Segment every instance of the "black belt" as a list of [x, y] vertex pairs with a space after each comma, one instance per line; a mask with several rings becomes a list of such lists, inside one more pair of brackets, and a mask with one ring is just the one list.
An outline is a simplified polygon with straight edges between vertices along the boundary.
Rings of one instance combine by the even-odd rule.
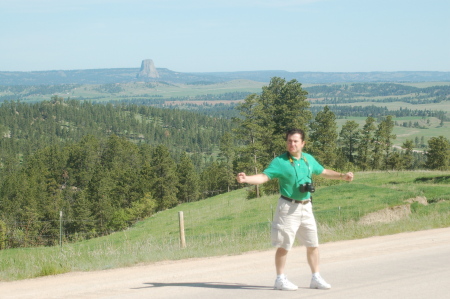
[[302, 200], [297, 200], [287, 197], [283, 195], [279, 196], [283, 199], [288, 201], [292, 203], [301, 204], [303, 205], [311, 202], [311, 200], [310, 199]]

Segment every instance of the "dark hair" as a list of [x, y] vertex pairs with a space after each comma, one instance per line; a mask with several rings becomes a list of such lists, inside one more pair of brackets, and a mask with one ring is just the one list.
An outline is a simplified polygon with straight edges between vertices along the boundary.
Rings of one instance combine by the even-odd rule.
[[289, 136], [290, 136], [294, 134], [300, 134], [302, 140], [305, 141], [305, 134], [303, 130], [302, 129], [292, 128], [294, 129], [290, 129], [286, 132], [286, 136], [285, 139], [287, 140]]

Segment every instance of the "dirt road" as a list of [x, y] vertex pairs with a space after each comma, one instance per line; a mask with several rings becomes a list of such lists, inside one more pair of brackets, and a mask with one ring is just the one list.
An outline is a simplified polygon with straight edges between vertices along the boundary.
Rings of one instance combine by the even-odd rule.
[[0, 299], [8, 299], [93, 298], [97, 299], [154, 298], [211, 298], [215, 299], [246, 298], [365, 298], [399, 299], [404, 298], [450, 298], [450, 228], [440, 229], [324, 244], [321, 247], [321, 274], [332, 286], [332, 290], [312, 290], [308, 288], [310, 276], [305, 259], [305, 250], [302, 246], [294, 248], [289, 255], [286, 274], [291, 281], [299, 285], [299, 290], [292, 292], [276, 291], [272, 289], [275, 276], [273, 263], [274, 251], [254, 252], [236, 256], [228, 256], [159, 263], [120, 269], [81, 273], [71, 273], [55, 276], [12, 282], [0, 282]]

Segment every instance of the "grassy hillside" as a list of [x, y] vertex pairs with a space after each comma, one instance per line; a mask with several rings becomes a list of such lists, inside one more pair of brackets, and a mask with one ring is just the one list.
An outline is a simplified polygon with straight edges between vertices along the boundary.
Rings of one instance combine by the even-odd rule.
[[[266, 250], [270, 248], [270, 225], [278, 195], [267, 196], [257, 199], [246, 200], [246, 189], [241, 189], [197, 202], [182, 204], [171, 210], [166, 210], [140, 222], [126, 231], [118, 232], [106, 237], [55, 247], [12, 249], [0, 251], [0, 280], [6, 281], [76, 271], [86, 271], [122, 267], [159, 261], [233, 254], [256, 250]], [[353, 183], [341, 182], [335, 185], [318, 187], [314, 197], [315, 214], [319, 224], [319, 236], [322, 243], [381, 235], [450, 226], [450, 172], [423, 172], [371, 172], [357, 173]], [[187, 245], [185, 249], [180, 249], [178, 214], [183, 210]], [[417, 199], [408, 204], [407, 199]], [[425, 197], [428, 205], [423, 205]]]

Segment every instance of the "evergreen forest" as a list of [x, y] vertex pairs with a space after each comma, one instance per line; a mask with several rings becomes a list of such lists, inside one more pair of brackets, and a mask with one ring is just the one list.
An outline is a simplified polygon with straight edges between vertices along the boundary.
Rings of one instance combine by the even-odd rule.
[[[306, 150], [326, 167], [344, 171], [437, 169], [450, 170], [450, 141], [441, 135], [429, 139], [426, 152], [414, 151], [414, 140], [406, 140], [399, 149], [393, 148], [395, 117], [385, 109], [366, 107], [337, 108], [325, 101], [318, 107], [312, 107], [307, 90], [297, 81], [274, 77], [259, 93], [245, 94], [245, 100], [233, 105], [209, 105], [206, 110], [156, 107], [152, 101], [147, 102], [142, 99], [126, 101], [94, 102], [53, 96], [48, 100], [26, 104], [19, 100], [5, 100], [0, 107], [0, 248], [6, 248], [56, 245], [63, 231], [64, 241], [69, 242], [101, 236], [125, 229], [137, 221], [182, 203], [200, 200], [241, 187], [235, 181], [235, 173], [244, 171], [250, 174], [262, 172], [273, 157], [285, 152], [284, 131], [293, 127], [304, 129], [308, 136]], [[277, 192], [277, 181], [261, 185], [248, 190], [249, 198]], [[350, 119], [338, 130], [336, 118], [356, 114], [366, 117], [363, 126]], [[446, 114], [442, 112], [404, 110], [396, 113], [432, 115], [446, 121]], [[332, 94], [334, 90], [318, 89], [313, 92]], [[317, 180], [318, 185], [328, 183]], [[439, 93], [436, 98], [444, 101]]]

